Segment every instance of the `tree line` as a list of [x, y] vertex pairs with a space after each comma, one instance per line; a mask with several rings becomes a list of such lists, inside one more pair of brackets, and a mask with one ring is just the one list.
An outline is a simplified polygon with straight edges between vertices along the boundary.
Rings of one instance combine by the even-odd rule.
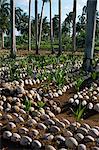
[[[61, 54], [64, 45], [66, 50], [67, 49], [71, 49], [76, 52], [77, 47], [83, 48], [85, 44], [86, 28], [86, 24], [87, 20], [86, 16], [87, 12], [87, 6], [82, 7], [82, 14], [78, 16], [78, 18], [76, 21], [77, 16], [76, 15], [77, 4], [77, 0], [74, 0], [72, 12], [69, 12], [69, 14], [66, 14], [66, 17], [62, 23], [61, 18], [61, 11], [62, 13], [61, 6], [61, 0], [58, 1], [58, 14], [54, 15], [53, 19], [52, 16], [52, 0], [42, 0], [42, 7], [41, 12], [42, 13], [38, 14], [38, 0], [35, 0], [35, 18], [31, 17], [31, 0], [29, 0], [29, 3], [28, 14], [24, 12], [21, 8], [17, 7], [15, 7], [15, 0], [10, 0], [10, 4], [5, 0], [0, 0], [0, 24], [1, 44], [3, 49], [4, 47], [4, 33], [5, 33], [9, 36], [13, 37], [11, 41], [12, 48], [12, 52], [11, 53], [15, 52], [16, 54], [16, 42], [21, 40], [21, 44], [23, 42], [27, 42], [28, 44], [28, 49], [30, 52], [31, 48], [31, 40], [33, 41], [33, 45], [35, 41], [36, 53], [37, 54], [38, 54], [40, 49], [41, 41], [46, 41], [44, 42], [50, 41], [51, 49], [52, 49], [52, 53], [54, 53], [54, 46], [55, 40], [59, 46], [58, 50], [59, 49], [58, 53]], [[96, 44], [98, 43], [99, 45], [99, 13], [97, 10], [96, 15]], [[50, 9], [50, 13], [49, 11], [50, 17], [50, 21], [46, 18], [48, 17], [43, 17], [44, 15], [44, 7], [45, 3], [49, 3]], [[20, 36], [16, 40], [15, 37], [15, 28], [20, 32]], [[10, 44], [10, 43], [11, 42], [7, 43]]]

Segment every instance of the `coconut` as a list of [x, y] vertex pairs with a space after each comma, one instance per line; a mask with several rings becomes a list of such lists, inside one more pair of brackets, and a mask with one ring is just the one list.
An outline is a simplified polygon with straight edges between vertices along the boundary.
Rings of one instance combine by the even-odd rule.
[[72, 99], [71, 97], [69, 100], [69, 103], [73, 103], [74, 101], [73, 97]]
[[87, 109], [91, 109], [89, 110], [93, 109], [93, 104], [91, 103], [89, 103], [87, 107], [89, 108]]
[[31, 87], [33, 84], [31, 79], [29, 79], [28, 82], [28, 83]]
[[29, 84], [29, 83], [27, 79], [25, 81], [26, 86], [27, 85]]
[[62, 95], [62, 91], [60, 90], [58, 90], [58, 94], [61, 95]]
[[78, 95], [76, 93], [74, 96], [74, 99], [77, 99], [78, 97]]
[[3, 138], [6, 139], [10, 139], [12, 135], [13, 134], [9, 131], [4, 131], [3, 134]]
[[94, 111], [95, 109], [98, 113], [99, 111], [99, 103], [98, 103], [94, 105]]
[[97, 97], [95, 96], [92, 97], [94, 98], [92, 99], [97, 100]]
[[82, 106], [83, 106], [87, 105], [87, 101], [85, 100], [82, 101]]
[[77, 98], [74, 103], [77, 105], [79, 105], [79, 100]]
[[24, 127], [20, 127], [19, 129], [19, 133], [22, 134], [26, 134], [30, 131], [28, 129]]
[[40, 80], [38, 78], [36, 81], [37, 84], [40, 84]]
[[53, 93], [54, 98], [55, 97], [58, 97], [59, 96], [58, 93], [54, 92], [56, 93]]
[[35, 86], [36, 82], [33, 78], [33, 83]]

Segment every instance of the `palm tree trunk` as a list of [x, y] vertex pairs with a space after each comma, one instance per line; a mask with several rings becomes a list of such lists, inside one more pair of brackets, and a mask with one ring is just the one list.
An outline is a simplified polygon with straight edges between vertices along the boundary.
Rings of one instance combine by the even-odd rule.
[[60, 55], [62, 51], [62, 36], [61, 23], [61, 0], [59, 0], [59, 50], [58, 54]]
[[11, 25], [11, 54], [10, 54], [12, 58], [15, 58], [16, 56], [16, 44], [15, 31], [15, 0], [10, 0], [11, 12], [11, 20], [10, 18]]
[[73, 9], [73, 33], [72, 38], [73, 48], [73, 52], [77, 51], [76, 50], [76, 0], [74, 0]]
[[38, 0], [35, 0], [35, 30], [36, 34], [35, 32], [36, 44], [36, 54], [38, 54]]
[[44, 10], [44, 6], [45, 2], [43, 1], [41, 13], [40, 20], [40, 24], [39, 33], [39, 37], [38, 48], [40, 48], [41, 38], [42, 28], [43, 18]]
[[52, 0], [50, 0], [50, 35], [51, 45], [52, 55], [54, 53], [53, 44], [53, 28], [52, 15]]
[[4, 49], [4, 34], [3, 30], [1, 34], [2, 36], [2, 49]]
[[28, 51], [31, 51], [31, 0], [29, 0], [29, 14], [28, 27], [29, 31], [28, 32]]
[[86, 29], [87, 33], [86, 35], [85, 50], [85, 57], [84, 59], [83, 66], [86, 71], [91, 71], [93, 70], [92, 66], [92, 62], [94, 50], [95, 38], [96, 22], [96, 12], [97, 0], [88, 0], [87, 3], [87, 22]]

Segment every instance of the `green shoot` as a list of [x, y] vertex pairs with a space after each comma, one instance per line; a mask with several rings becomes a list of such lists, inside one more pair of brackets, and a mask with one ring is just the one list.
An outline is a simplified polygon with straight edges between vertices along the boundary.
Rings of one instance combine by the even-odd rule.
[[25, 98], [23, 103], [25, 106], [25, 111], [28, 112], [29, 112], [31, 107], [31, 103], [29, 99], [26, 97]]
[[39, 109], [44, 107], [45, 105], [46, 104], [42, 101], [39, 101], [38, 100], [37, 105]]
[[74, 111], [73, 112], [76, 119], [76, 121], [80, 121], [83, 116], [85, 112], [86, 106], [82, 107], [82, 106], [83, 105], [79, 104], [78, 108]]

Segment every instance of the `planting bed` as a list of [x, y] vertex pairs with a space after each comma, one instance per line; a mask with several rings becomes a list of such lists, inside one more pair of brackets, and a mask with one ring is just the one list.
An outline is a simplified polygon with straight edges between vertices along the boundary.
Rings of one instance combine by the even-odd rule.
[[93, 73], [88, 73], [84, 72], [81, 68], [83, 60], [81, 56], [69, 56], [63, 55], [59, 57], [51, 56], [39, 56], [35, 57], [31, 55], [23, 59], [18, 59], [14, 60], [8, 59], [3, 60], [1, 57], [0, 72], [0, 135], [0, 145], [1, 150], [68, 150], [99, 150], [99, 73], [99, 68], [98, 57], [93, 61], [94, 69]]

